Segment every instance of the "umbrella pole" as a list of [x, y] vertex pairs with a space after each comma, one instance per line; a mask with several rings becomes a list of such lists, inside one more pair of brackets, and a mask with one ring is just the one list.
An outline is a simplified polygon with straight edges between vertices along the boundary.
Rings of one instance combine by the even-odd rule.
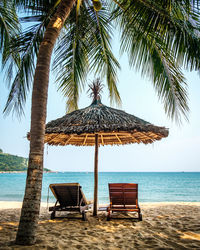
[[97, 205], [98, 189], [98, 134], [95, 134], [95, 152], [94, 167], [94, 197], [93, 212], [93, 216], [96, 216], [97, 214]]

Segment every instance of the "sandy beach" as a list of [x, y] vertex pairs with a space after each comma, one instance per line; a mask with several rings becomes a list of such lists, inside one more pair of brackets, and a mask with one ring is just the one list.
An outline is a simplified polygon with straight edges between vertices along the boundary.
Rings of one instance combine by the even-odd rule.
[[[101, 211], [96, 218], [91, 216], [91, 212], [87, 212], [88, 221], [85, 222], [77, 218], [63, 218], [54, 220], [50, 220], [50, 215], [48, 212], [46, 203], [42, 203], [40, 218], [37, 235], [37, 243], [33, 246], [29, 246], [28, 249], [114, 249], [190, 249], [200, 249], [200, 202], [169, 202], [165, 203], [140, 203], [143, 216], [143, 221], [139, 222], [133, 218], [134, 214], [114, 216], [116, 217], [107, 223], [106, 218], [106, 213]], [[27, 246], [18, 246], [14, 244], [15, 237], [19, 220], [21, 203], [19, 202], [4, 202], [0, 201], [0, 249], [27, 249]]]

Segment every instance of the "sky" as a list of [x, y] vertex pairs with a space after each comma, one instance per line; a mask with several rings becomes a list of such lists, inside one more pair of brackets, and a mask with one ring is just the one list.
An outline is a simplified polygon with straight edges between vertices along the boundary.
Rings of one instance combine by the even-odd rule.
[[[200, 124], [200, 116], [199, 112], [200, 104], [200, 76], [195, 72], [185, 72], [188, 85], [189, 106], [190, 110], [189, 117], [189, 122], [183, 120], [181, 127], [170, 120], [164, 112], [163, 104], [159, 100], [150, 80], [146, 78], [142, 78], [140, 74], [133, 69], [130, 69], [126, 55], [119, 59], [121, 65], [121, 69], [118, 73], [118, 87], [122, 101], [122, 107], [116, 107], [158, 126], [163, 126], [169, 129], [169, 136], [152, 144], [135, 144], [119, 146], [100, 146], [99, 153], [99, 172], [105, 171], [152, 172], [200, 171], [200, 136], [199, 132]], [[3, 108], [7, 99], [8, 91], [7, 85], [1, 72], [0, 77], [1, 84], [0, 101], [0, 147], [4, 152], [24, 157], [28, 157], [29, 151], [29, 141], [25, 138], [30, 129], [31, 95], [29, 97], [25, 109], [25, 116], [22, 116], [20, 120], [11, 114], [5, 117], [3, 114]], [[91, 172], [94, 168], [94, 147], [58, 146], [46, 146], [44, 152], [44, 167], [48, 168], [55, 171], [73, 171], [77, 172], [82, 171]], [[51, 72], [48, 98], [47, 117], [47, 122], [62, 117], [65, 113], [65, 100], [57, 90], [55, 82], [55, 77]], [[88, 96], [87, 83], [85, 89], [80, 96], [79, 108], [83, 108], [90, 105], [92, 100]], [[107, 89], [105, 85], [102, 95], [102, 103], [110, 107]], [[90, 76], [87, 80], [88, 85], [94, 79]]]

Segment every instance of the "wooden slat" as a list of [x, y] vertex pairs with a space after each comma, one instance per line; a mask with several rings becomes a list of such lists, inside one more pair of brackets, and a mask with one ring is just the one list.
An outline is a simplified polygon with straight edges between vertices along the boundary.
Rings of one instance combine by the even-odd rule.
[[104, 141], [103, 136], [104, 135], [100, 134], [102, 143], [102, 145], [104, 145]]
[[122, 143], [122, 142], [116, 133], [115, 135], [118, 140], [121, 145]]
[[83, 145], [85, 145], [88, 135], [86, 134]]
[[67, 145], [68, 142], [69, 144], [69, 142], [73, 137], [73, 135], [72, 135], [70, 136], [69, 137], [67, 141], [66, 141], [64, 145]]

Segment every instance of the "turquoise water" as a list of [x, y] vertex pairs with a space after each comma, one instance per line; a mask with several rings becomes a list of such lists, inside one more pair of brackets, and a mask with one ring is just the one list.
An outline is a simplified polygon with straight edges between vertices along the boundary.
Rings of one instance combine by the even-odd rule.
[[[139, 183], [139, 202], [144, 202], [178, 201], [193, 202], [200, 202], [200, 172], [153, 172], [100, 172], [99, 175], [98, 196], [100, 204], [108, 203], [108, 183], [121, 183], [125, 182], [130, 183]], [[52, 183], [64, 183], [76, 182], [80, 183], [87, 199], [92, 201], [93, 197], [93, 188], [94, 184], [93, 179], [93, 173], [79, 172], [65, 172], [63, 173], [44, 173], [43, 180], [42, 201], [46, 201], [48, 194], [48, 186]], [[26, 175], [25, 173], [9, 174], [0, 174], [0, 201], [22, 201], [25, 187]], [[50, 192], [50, 202], [55, 200]]]

